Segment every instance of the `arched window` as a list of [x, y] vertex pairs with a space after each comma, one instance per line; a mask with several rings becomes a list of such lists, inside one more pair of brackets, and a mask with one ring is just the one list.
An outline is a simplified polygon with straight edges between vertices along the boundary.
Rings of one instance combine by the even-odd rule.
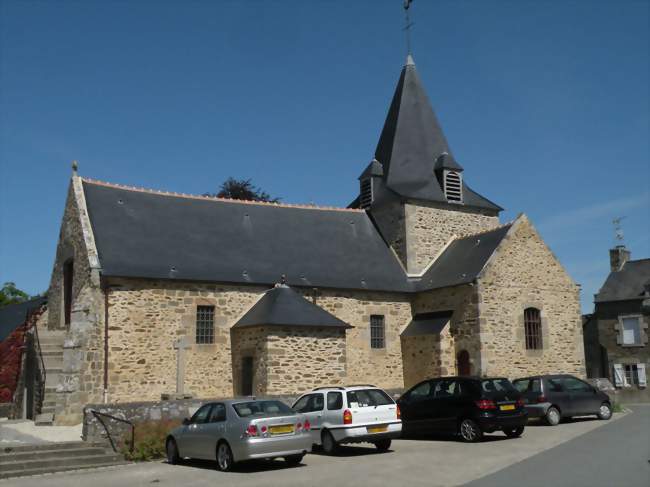
[[74, 268], [73, 259], [68, 259], [63, 265], [63, 305], [64, 325], [70, 325], [71, 319], [72, 298], [73, 280], [73, 274]]
[[525, 344], [527, 350], [533, 350], [542, 349], [543, 345], [542, 340], [542, 333], [541, 318], [539, 309], [531, 308], [524, 309]]
[[445, 195], [448, 201], [462, 203], [462, 184], [461, 177], [459, 173], [454, 171], [445, 171], [444, 182], [444, 189]]

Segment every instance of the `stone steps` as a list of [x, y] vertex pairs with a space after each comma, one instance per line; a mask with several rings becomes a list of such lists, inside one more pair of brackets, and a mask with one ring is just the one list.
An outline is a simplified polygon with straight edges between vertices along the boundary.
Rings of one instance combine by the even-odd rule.
[[56, 443], [41, 445], [10, 447], [6, 447], [0, 450], [0, 479], [5, 478], [50, 473], [71, 470], [83, 469], [122, 464], [126, 463], [123, 457], [102, 445], [79, 442], [72, 442], [68, 443]]

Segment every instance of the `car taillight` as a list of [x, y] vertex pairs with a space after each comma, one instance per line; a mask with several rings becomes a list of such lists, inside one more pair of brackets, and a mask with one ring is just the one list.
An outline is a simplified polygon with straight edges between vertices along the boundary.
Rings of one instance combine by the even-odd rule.
[[249, 425], [245, 431], [245, 435], [249, 437], [253, 437], [258, 436], [258, 430], [256, 425]]
[[547, 402], [547, 398], [543, 395], [541, 395], [537, 397], [537, 401], [538, 403], [542, 403]]
[[524, 407], [525, 405], [523, 398], [519, 398], [516, 403], [517, 407]]
[[494, 401], [492, 400], [486, 399], [482, 399], [478, 401], [476, 401], [476, 405], [479, 409], [484, 410], [496, 409], [496, 405]]
[[352, 424], [352, 413], [349, 411], [351, 410], [346, 409], [343, 414], [343, 424]]
[[299, 421], [296, 425], [296, 431], [300, 431], [302, 429], [302, 425]]
[[304, 423], [304, 430], [306, 431], [310, 431], [311, 427], [311, 425], [308, 419], [306, 419]]
[[401, 419], [401, 411], [399, 405], [397, 405], [396, 411], [396, 415], [397, 419]]
[[260, 427], [262, 428], [260, 429], [262, 434], [266, 433], [267, 431], [267, 426], [263, 425], [265, 426]]

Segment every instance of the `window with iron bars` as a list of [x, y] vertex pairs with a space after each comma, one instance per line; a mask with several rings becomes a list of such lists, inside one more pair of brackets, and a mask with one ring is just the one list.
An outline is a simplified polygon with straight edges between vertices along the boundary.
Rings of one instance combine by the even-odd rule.
[[214, 343], [214, 316], [215, 310], [214, 306], [197, 306], [196, 329], [196, 344], [210, 344]]
[[540, 310], [533, 308], [527, 308], [524, 312], [525, 340], [525, 345], [527, 350], [533, 350], [542, 349], [542, 331]]
[[371, 315], [370, 320], [370, 328], [371, 344], [371, 348], [378, 349], [385, 348], [385, 324], [383, 315]]

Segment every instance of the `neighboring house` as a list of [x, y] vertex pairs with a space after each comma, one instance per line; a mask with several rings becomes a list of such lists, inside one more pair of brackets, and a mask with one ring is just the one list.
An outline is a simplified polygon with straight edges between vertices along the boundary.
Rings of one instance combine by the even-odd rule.
[[72, 174], [50, 286], [50, 331], [62, 330], [64, 366], [57, 389], [56, 423], [79, 422], [84, 403], [154, 400], [178, 390], [200, 397], [295, 394], [316, 386], [369, 382], [388, 389], [408, 387], [428, 376], [462, 374], [519, 376], [563, 372], [585, 376], [578, 288], [524, 214], [504, 225], [499, 222], [500, 207], [467, 186], [470, 177], [452, 154], [410, 57], [402, 71], [373, 159], [359, 177], [359, 193], [349, 209], [240, 201], [153, 191], [95, 181]]
[[589, 377], [608, 377], [621, 392], [623, 398], [650, 399], [647, 387], [647, 371], [650, 364], [650, 348], [648, 344], [648, 326], [650, 322], [650, 259], [630, 260], [630, 252], [622, 245], [610, 250], [610, 259], [611, 271], [601, 289], [595, 296], [595, 306], [594, 313], [584, 318], [585, 353], [587, 373]]
[[[33, 367], [38, 367], [31, 338], [35, 324], [45, 328], [47, 317], [45, 297], [38, 297], [23, 302], [4, 306], [0, 308], [0, 416], [12, 416], [22, 411], [23, 402], [26, 398], [28, 403], [25, 408], [26, 414], [29, 418], [33, 417], [35, 404], [41, 401], [34, 399], [34, 387], [37, 382], [34, 377]], [[25, 374], [29, 367], [31, 380], [25, 383]], [[28, 388], [28, 397], [24, 398], [23, 391]], [[41, 408], [38, 403], [37, 409]]]

